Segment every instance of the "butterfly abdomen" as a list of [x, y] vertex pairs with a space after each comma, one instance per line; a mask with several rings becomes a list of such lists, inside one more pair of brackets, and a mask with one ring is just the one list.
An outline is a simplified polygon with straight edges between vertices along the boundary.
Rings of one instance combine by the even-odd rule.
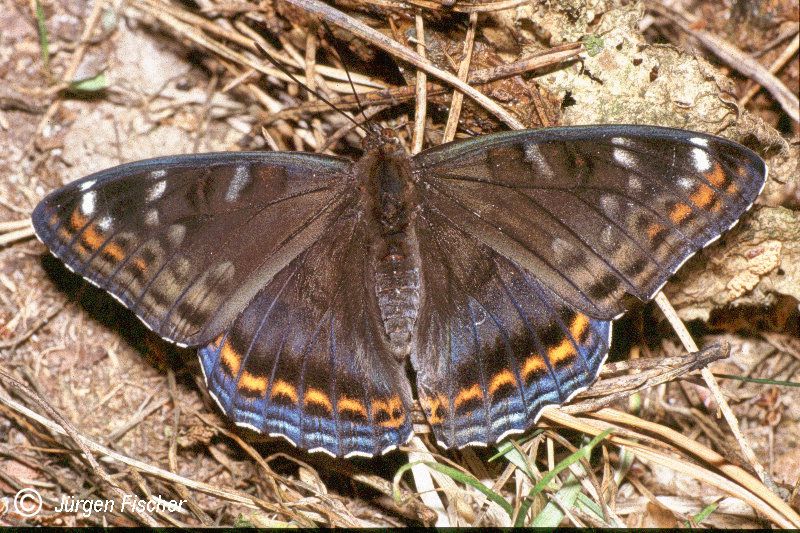
[[409, 354], [413, 340], [413, 334], [418, 314], [420, 298], [420, 280], [418, 267], [406, 257], [394, 257], [378, 262], [375, 275], [375, 293], [382, 320], [391, 350], [399, 357], [404, 357]]
[[367, 152], [358, 164], [361, 168], [366, 179], [363, 185], [366, 221], [369, 231], [372, 282], [378, 310], [389, 349], [399, 358], [404, 358], [411, 352], [420, 301], [420, 264], [417, 239], [413, 229], [414, 203], [414, 186], [409, 157], [400, 145], [386, 140]]

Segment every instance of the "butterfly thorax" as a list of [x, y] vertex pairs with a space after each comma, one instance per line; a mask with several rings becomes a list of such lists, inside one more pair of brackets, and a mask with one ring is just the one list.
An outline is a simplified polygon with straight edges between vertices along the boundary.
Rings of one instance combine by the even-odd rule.
[[420, 263], [417, 240], [412, 223], [415, 211], [415, 190], [410, 158], [391, 130], [383, 130], [365, 140], [365, 154], [357, 164], [356, 174], [362, 178], [362, 197], [365, 221], [368, 229], [370, 253], [370, 274], [378, 309], [389, 348], [399, 359], [409, 355], [413, 343], [415, 326], [420, 303]]

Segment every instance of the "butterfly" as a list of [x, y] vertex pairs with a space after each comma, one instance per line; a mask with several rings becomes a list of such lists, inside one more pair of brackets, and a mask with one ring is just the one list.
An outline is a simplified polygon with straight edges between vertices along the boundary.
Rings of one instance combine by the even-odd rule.
[[[754, 152], [732, 141], [701, 133], [650, 126], [606, 125], [513, 131], [448, 143], [409, 157], [393, 130], [374, 127], [364, 141], [364, 154], [359, 160], [302, 152], [229, 152], [156, 158], [117, 166], [71, 183], [43, 198], [31, 215], [37, 237], [72, 270], [115, 297], [161, 337], [180, 346], [197, 347], [208, 390], [228, 417], [240, 426], [284, 438], [301, 448], [341, 457], [382, 454], [410, 440], [414, 389], [439, 445], [446, 448], [491, 444], [532, 427], [545, 406], [562, 404], [594, 382], [609, 350], [613, 322], [637, 300], [649, 301], [687, 259], [735, 224], [764, 188], [766, 165]], [[409, 366], [415, 371], [416, 387], [412, 387]]]

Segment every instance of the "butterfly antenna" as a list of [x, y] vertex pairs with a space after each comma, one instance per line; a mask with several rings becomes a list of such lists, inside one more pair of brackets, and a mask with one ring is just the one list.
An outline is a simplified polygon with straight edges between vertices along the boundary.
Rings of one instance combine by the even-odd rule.
[[330, 107], [367, 134], [369, 133], [361, 124], [337, 107], [329, 100], [323, 96], [317, 91], [312, 89], [305, 83], [301, 81], [288, 70], [285, 66], [281, 64], [266, 50], [257, 42], [253, 41], [256, 47], [273, 66], [288, 76], [293, 81], [315, 96]]
[[349, 71], [344, 62], [334, 35], [332, 31], [325, 20], [320, 20], [326, 32], [331, 36], [331, 44], [345, 72], [353, 94], [361, 114], [367, 122], [370, 120], [366, 115], [358, 94], [356, 90]]

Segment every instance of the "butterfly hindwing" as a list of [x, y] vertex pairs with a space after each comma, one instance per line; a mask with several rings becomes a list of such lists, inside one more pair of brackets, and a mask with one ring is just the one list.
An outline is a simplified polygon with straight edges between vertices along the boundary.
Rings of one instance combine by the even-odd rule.
[[593, 319], [575, 310], [533, 276], [514, 263], [473, 238], [434, 208], [424, 205], [417, 225], [423, 269], [421, 278], [427, 292], [419, 322], [419, 350], [415, 363], [420, 401], [438, 441], [445, 447], [492, 443], [511, 433], [518, 433], [530, 427], [544, 406], [563, 403], [594, 380], [607, 354], [611, 330], [611, 322]]
[[184, 345], [198, 345], [207, 341], [230, 323], [269, 279], [321, 234], [342, 201], [343, 192], [350, 181], [350, 161], [323, 155], [275, 153], [221, 153], [160, 158], [123, 165], [88, 176], [53, 192], [38, 205], [32, 216], [35, 232], [46, 245], [74, 271], [109, 292], [137, 314], [147, 326], [165, 338]]
[[335, 456], [379, 454], [406, 442], [411, 434], [411, 391], [401, 363], [394, 358], [381, 338], [379, 318], [370, 302], [368, 279], [368, 254], [363, 221], [355, 211], [345, 211], [324, 234], [277, 275], [249, 304], [226, 332], [199, 352], [209, 389], [224, 411], [237, 423], [271, 435], [282, 435], [304, 449], [325, 451]]
[[763, 161], [746, 148], [721, 138], [687, 131], [643, 126], [604, 126], [560, 128], [502, 133], [437, 147], [415, 156], [415, 167], [424, 185], [428, 202], [482, 243], [527, 269], [574, 307], [600, 319], [612, 319], [624, 311], [630, 295], [647, 301], [687, 258], [730, 227], [753, 202], [763, 186], [766, 172]]

